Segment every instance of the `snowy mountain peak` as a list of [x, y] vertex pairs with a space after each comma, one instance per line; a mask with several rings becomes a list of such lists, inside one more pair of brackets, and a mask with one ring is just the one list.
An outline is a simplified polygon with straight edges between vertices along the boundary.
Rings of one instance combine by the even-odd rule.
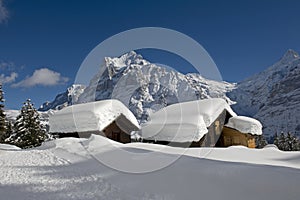
[[125, 68], [131, 65], [145, 65], [150, 64], [148, 61], [144, 60], [142, 56], [134, 51], [131, 51], [119, 57], [105, 57], [104, 60], [104, 67], [105, 65], [108, 71], [109, 77], [111, 80], [113, 76], [118, 73]]
[[62, 108], [72, 104], [78, 100], [78, 98], [83, 92], [85, 88], [85, 86], [77, 84], [73, 84], [75, 85], [70, 86], [65, 92], [58, 94], [52, 102], [46, 101], [43, 105], [42, 104], [38, 110], [41, 111], [47, 111], [51, 109], [62, 109]]
[[292, 61], [297, 58], [299, 58], [299, 54], [295, 51], [291, 49], [288, 49], [287, 51], [280, 60], [282, 64], [283, 63], [287, 63]]
[[132, 51], [119, 57], [106, 57], [103, 64], [104, 70], [100, 70], [94, 77], [84, 92], [79, 98], [77, 103], [95, 101], [107, 99], [118, 99], [130, 109], [141, 123], [147, 121], [150, 113], [156, 111], [161, 108], [171, 104], [199, 99], [212, 98], [216, 97], [223, 98], [231, 102], [226, 96], [225, 93], [233, 88], [235, 85], [224, 82], [217, 82], [205, 79], [198, 74], [187, 74], [185, 75], [173, 70], [168, 69], [163, 66], [151, 63], [135, 52]]

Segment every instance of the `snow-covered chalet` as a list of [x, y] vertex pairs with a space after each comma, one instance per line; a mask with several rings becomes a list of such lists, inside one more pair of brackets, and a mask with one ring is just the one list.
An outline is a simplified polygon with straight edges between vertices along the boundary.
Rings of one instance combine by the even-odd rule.
[[54, 135], [58, 135], [60, 137], [88, 137], [92, 134], [96, 134], [105, 136], [110, 139], [123, 143], [127, 143], [131, 142], [131, 132], [136, 131], [140, 129], [138, 122], [135, 117], [129, 109], [123, 104], [120, 101], [111, 99], [112, 100], [106, 100], [74, 105], [67, 107], [53, 113], [49, 118], [49, 124], [50, 128], [49, 132]]
[[214, 146], [221, 147], [225, 147], [233, 145], [243, 145], [251, 148], [255, 148], [255, 135], [262, 135], [262, 126], [260, 122], [252, 118], [236, 115], [226, 101], [220, 98], [213, 98], [211, 99], [200, 100], [174, 104], [166, 107], [152, 114], [149, 121], [142, 125], [140, 133], [144, 141], [153, 143], [164, 144], [173, 146], [196, 147], [210, 147]]

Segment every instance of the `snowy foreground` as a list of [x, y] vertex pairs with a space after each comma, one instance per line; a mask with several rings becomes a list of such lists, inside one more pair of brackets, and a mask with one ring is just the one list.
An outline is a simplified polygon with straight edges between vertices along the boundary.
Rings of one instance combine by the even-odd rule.
[[[241, 147], [220, 148], [216, 149], [208, 148], [195, 148], [186, 150], [181, 157], [182, 149], [157, 145], [137, 143], [125, 144], [118, 144], [100, 136], [93, 136], [89, 139], [66, 138], [45, 143], [42, 147], [31, 150], [21, 150], [8, 145], [0, 145], [0, 200], [14, 199], [31, 200], [76, 199], [80, 200], [91, 199], [109, 200], [113, 199], [143, 200], [196, 199], [215, 200], [219, 199], [226, 200], [248, 199], [297, 200], [300, 195], [300, 152], [282, 152], [273, 147], [266, 148], [261, 150]], [[118, 171], [104, 165], [97, 158], [103, 157], [110, 158], [115, 161], [121, 169], [137, 169], [157, 167], [154, 162], [158, 163], [174, 159], [173, 163], [153, 172], [132, 174]], [[129, 153], [119, 153], [120, 150]]]

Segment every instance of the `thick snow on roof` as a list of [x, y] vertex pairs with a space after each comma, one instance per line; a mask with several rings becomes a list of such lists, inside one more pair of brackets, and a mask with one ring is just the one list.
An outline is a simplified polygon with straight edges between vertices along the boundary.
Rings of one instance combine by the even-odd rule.
[[241, 116], [233, 116], [235, 117], [231, 117], [228, 122], [225, 126], [235, 129], [243, 133], [249, 133], [255, 135], [262, 135], [262, 124], [257, 120], [249, 117]]
[[[49, 118], [50, 132], [55, 133], [55, 132], [60, 133], [76, 132], [97, 131], [102, 130], [115, 120], [119, 126], [117, 119], [121, 122], [119, 123], [127, 126], [129, 122], [134, 126], [136, 130], [140, 127], [135, 117], [129, 109], [123, 104], [117, 100], [104, 100], [102, 101], [93, 102], [89, 103], [79, 104], [67, 107], [61, 110], [56, 112], [52, 115]], [[124, 121], [125, 118], [126, 122], [128, 119], [127, 125]]]
[[232, 116], [237, 116], [232, 110], [225, 100], [218, 98], [213, 98], [211, 99], [200, 100], [174, 104], [169, 106], [162, 109], [155, 113], [150, 116], [150, 121], [146, 123], [142, 126], [141, 134], [144, 139], [157, 140], [164, 141], [183, 142], [187, 142], [198, 141], [208, 132], [207, 128], [211, 125], [224, 110], [228, 111]]

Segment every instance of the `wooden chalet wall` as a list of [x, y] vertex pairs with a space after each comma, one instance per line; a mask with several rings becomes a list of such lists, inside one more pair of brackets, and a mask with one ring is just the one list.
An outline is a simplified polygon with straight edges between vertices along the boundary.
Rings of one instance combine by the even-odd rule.
[[51, 134], [55, 135], [60, 138], [69, 137], [83, 138], [87, 138], [91, 136], [92, 134], [101, 135], [106, 137], [112, 140], [123, 143], [129, 143], [131, 142], [131, 138], [130, 134], [125, 133], [121, 128], [117, 126], [117, 125], [114, 120], [110, 125], [109, 125], [102, 131], [94, 131], [80, 132], [58, 133], [53, 133]]
[[103, 132], [107, 138], [123, 143], [129, 143], [131, 142], [131, 138], [130, 133], [128, 134], [122, 130], [119, 126], [118, 127], [115, 121], [112, 123], [103, 130]]
[[218, 141], [221, 135], [224, 125], [225, 124], [227, 123], [230, 116], [230, 115], [225, 109], [218, 117], [208, 128], [208, 132], [201, 140], [197, 142], [193, 142], [190, 146], [191, 147], [214, 147]]
[[237, 130], [228, 127], [224, 127], [223, 130], [221, 137], [217, 144], [218, 147], [226, 147], [236, 145], [242, 145], [251, 148], [255, 148], [256, 146], [255, 142], [255, 138], [253, 135], [249, 134], [242, 133]]
[[178, 142], [161, 141], [147, 140], [143, 140], [143, 142], [150, 143], [160, 144], [172, 146], [181, 147], [214, 147], [218, 141], [221, 135], [224, 125], [225, 124], [229, 121], [228, 120], [231, 116], [225, 109], [218, 117], [208, 128], [208, 133], [204, 136], [203, 136], [201, 140], [197, 142], [191, 142], [193, 143], [185, 142], [182, 143]]

